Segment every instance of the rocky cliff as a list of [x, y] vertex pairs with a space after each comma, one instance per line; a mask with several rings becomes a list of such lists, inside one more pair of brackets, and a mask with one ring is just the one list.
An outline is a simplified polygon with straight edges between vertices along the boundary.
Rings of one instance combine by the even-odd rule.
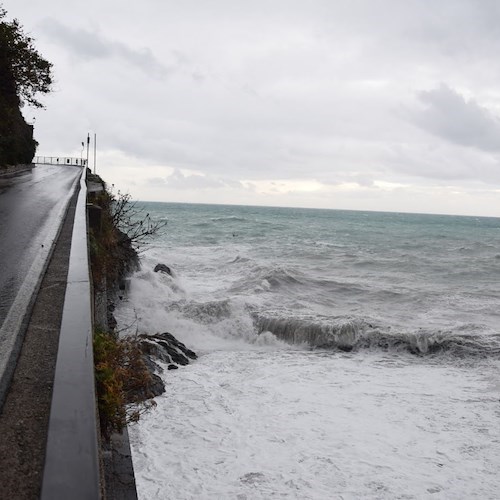
[[30, 164], [35, 154], [37, 143], [33, 137], [33, 127], [26, 122], [20, 110], [20, 100], [16, 93], [16, 88], [14, 79], [6, 53], [0, 43], [0, 167], [19, 164]]

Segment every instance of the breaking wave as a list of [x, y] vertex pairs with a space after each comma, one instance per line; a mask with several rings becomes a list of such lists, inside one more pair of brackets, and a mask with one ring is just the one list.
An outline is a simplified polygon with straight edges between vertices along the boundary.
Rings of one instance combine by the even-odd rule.
[[[239, 339], [244, 342], [253, 344], [270, 340], [270, 334], [280, 343], [316, 349], [326, 349], [353, 352], [376, 349], [391, 352], [407, 352], [417, 355], [433, 355], [448, 354], [459, 357], [477, 356], [487, 358], [500, 356], [500, 334], [482, 334], [483, 330], [480, 325], [464, 324], [451, 330], [424, 328], [407, 331], [393, 325], [375, 325], [372, 320], [360, 317], [307, 315], [298, 313], [286, 307], [270, 311], [248, 301], [243, 297], [235, 297], [205, 301], [192, 299], [184, 288], [179, 276], [143, 270], [136, 273], [133, 288], [134, 302], [144, 325], [153, 330], [156, 324], [155, 317], [159, 319], [158, 332], [163, 328], [162, 324], [174, 320], [185, 326], [189, 324], [193, 332], [198, 332], [197, 337], [210, 333], [213, 337]], [[272, 270], [262, 269], [256, 272], [255, 281], [266, 281], [271, 288], [290, 287], [301, 284], [301, 275], [283, 267]], [[239, 285], [244, 288], [249, 285], [247, 280]]]
[[256, 318], [256, 324], [259, 332], [270, 332], [280, 339], [292, 344], [305, 344], [312, 348], [333, 349], [344, 351], [357, 351], [367, 349], [375, 349], [389, 351], [405, 351], [416, 355], [449, 354], [460, 357], [472, 356], [487, 357], [500, 357], [500, 335], [487, 335], [458, 334], [448, 331], [432, 331], [402, 332], [396, 333], [383, 331], [362, 320], [337, 318], [331, 319], [326, 318], [321, 321], [297, 318], [274, 318], [265, 316]]
[[234, 216], [227, 216], [225, 217], [214, 217], [210, 219], [213, 222], [224, 222], [222, 223], [231, 222], [249, 222], [248, 219], [242, 217]]

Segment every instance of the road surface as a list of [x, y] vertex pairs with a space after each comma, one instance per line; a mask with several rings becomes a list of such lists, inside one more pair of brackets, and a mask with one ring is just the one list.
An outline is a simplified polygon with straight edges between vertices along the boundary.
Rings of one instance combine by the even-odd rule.
[[9, 372], [19, 346], [20, 336], [27, 309], [42, 277], [50, 252], [58, 233], [68, 203], [82, 172], [81, 167], [43, 165], [9, 178], [0, 178], [0, 394], [5, 383], [5, 373]]

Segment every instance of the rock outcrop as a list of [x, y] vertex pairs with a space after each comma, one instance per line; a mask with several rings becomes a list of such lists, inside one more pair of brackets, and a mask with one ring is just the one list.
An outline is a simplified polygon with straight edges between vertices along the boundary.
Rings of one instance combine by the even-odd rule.
[[166, 332], [152, 335], [144, 334], [139, 334], [139, 346], [143, 354], [143, 360], [151, 379], [148, 384], [137, 390], [132, 391], [128, 394], [129, 402], [145, 401], [153, 397], [163, 394], [165, 390], [164, 382], [158, 374], [162, 374], [165, 370], [155, 361], [159, 360], [167, 364], [167, 370], [178, 369], [179, 365], [186, 365], [192, 360], [197, 359], [197, 355], [174, 337], [171, 333]]
[[[180, 365], [187, 365], [192, 360], [197, 359], [197, 355], [174, 337], [171, 333], [165, 332], [152, 335], [144, 334], [138, 335], [141, 339], [141, 348], [144, 354], [149, 357], [150, 361], [154, 361], [153, 357], [167, 363], [167, 369], [176, 369]], [[155, 363], [157, 367], [159, 366]]]
[[21, 105], [20, 100], [16, 92], [16, 85], [9, 58], [8, 57], [8, 49], [0, 44], [0, 144], [0, 168], [10, 165], [26, 164], [30, 164], [34, 156], [37, 144], [33, 137], [33, 127], [26, 122], [20, 110]]
[[172, 276], [172, 271], [170, 267], [164, 264], [160, 263], [156, 265], [154, 269], [154, 272], [161, 272]]

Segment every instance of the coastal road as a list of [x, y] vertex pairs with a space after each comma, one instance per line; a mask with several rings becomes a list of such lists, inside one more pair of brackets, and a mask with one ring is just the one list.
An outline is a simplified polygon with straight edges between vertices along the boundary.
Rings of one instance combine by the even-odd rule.
[[76, 187], [82, 171], [81, 167], [40, 165], [30, 170], [8, 178], [0, 178], [0, 400], [2, 397], [8, 376], [20, 345], [22, 329], [26, 314], [44, 271], [53, 245], [56, 239], [70, 198]]

